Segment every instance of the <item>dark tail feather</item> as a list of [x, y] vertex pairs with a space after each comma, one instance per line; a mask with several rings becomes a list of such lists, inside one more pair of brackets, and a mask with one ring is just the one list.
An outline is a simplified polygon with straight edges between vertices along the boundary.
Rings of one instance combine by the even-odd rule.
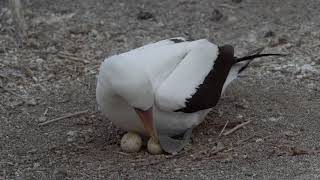
[[286, 56], [286, 54], [272, 54], [274, 53], [268, 54], [261, 54], [257, 53], [257, 54], [247, 56], [239, 58], [235, 57], [236, 61], [239, 62], [247, 60], [252, 60], [256, 58], [268, 56]]

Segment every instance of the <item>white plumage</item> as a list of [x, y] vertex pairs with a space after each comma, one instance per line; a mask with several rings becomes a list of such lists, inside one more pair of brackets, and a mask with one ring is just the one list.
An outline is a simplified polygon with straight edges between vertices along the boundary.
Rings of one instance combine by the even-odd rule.
[[[218, 47], [204, 39], [195, 41], [175, 43], [169, 39], [144, 46], [125, 53], [108, 58], [102, 63], [97, 85], [97, 101], [100, 106], [103, 113], [117, 126], [125, 130], [145, 134], [147, 133], [132, 106], [145, 110], [153, 105], [153, 110], [155, 125], [158, 133], [164, 133], [170, 136], [182, 133], [187, 129], [200, 123], [211, 109], [202, 110], [192, 113], [174, 112], [175, 110], [185, 107], [186, 99], [191, 97], [195, 92], [197, 87], [201, 84], [206, 76], [212, 68], [215, 60], [218, 54]], [[134, 93], [138, 91], [144, 91], [141, 93]], [[183, 38], [174, 38], [179, 39], [185, 41]]]

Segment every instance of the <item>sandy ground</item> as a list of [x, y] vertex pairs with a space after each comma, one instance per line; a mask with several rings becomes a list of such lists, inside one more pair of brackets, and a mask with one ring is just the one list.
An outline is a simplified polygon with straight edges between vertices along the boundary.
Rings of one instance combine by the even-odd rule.
[[[27, 26], [27, 38], [19, 48], [15, 36], [14, 19], [6, 1], [0, 1], [0, 179], [162, 179], [320, 179], [320, 80], [320, 1], [316, 0], [303, 1], [299, 0], [266, 0], [262, 1], [246, 0], [200, 0], [155, 1], [145, 0], [132, 1], [120, 0], [113, 1], [93, 0], [89, 1], [41, 0], [30, 0], [25, 2], [24, 12]], [[265, 58], [255, 62], [237, 81], [230, 86], [226, 95], [200, 126], [194, 131], [192, 143], [180, 155], [150, 155], [144, 150], [135, 154], [121, 153], [119, 146], [120, 137], [124, 132], [112, 125], [97, 109], [95, 98], [95, 84], [98, 67], [105, 57], [137, 47], [147, 43], [175, 36], [188, 36], [196, 39], [207, 38], [220, 45], [233, 44], [237, 55], [245, 55], [248, 51], [265, 46], [265, 52], [288, 53], [286, 58]], [[218, 136], [224, 125], [228, 122], [226, 132], [238, 124], [249, 120], [253, 121], [243, 128], [227, 136]], [[85, 113], [41, 126], [42, 122], [86, 110]]]

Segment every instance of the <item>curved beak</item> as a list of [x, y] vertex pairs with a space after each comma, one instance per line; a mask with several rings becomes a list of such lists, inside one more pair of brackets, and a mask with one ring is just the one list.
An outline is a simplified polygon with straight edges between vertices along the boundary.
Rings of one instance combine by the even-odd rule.
[[142, 110], [137, 108], [134, 108], [134, 109], [138, 115], [141, 121], [142, 122], [145, 129], [149, 135], [157, 140], [158, 140], [158, 138], [156, 130], [154, 125], [153, 116], [153, 109], [152, 107], [146, 110]]

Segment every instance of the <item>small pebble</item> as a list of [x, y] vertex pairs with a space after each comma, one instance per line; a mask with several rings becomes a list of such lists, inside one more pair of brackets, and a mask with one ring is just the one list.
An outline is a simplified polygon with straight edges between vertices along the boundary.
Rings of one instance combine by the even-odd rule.
[[13, 23], [13, 19], [11, 18], [10, 18], [5, 22], [9, 25], [11, 25]]
[[220, 21], [222, 19], [223, 15], [218, 9], [214, 9], [212, 13], [211, 14], [211, 18], [209, 18], [213, 21]]
[[241, 3], [243, 1], [241, 0], [232, 0], [233, 3]]
[[296, 77], [297, 79], [301, 79], [305, 76], [301, 75], [297, 75]]
[[270, 117], [272, 118], [269, 118], [269, 121], [273, 122], [277, 122], [283, 118], [284, 117], [276, 117], [278, 118], [274, 117]]
[[140, 20], [146, 20], [154, 18], [154, 15], [152, 13], [144, 11], [140, 11], [137, 15], [137, 19]]
[[66, 170], [61, 168], [57, 169], [55, 169], [53, 175], [55, 180], [64, 180], [67, 176], [68, 174]]
[[298, 135], [298, 133], [291, 131], [284, 131], [283, 134], [288, 137], [293, 137]]
[[238, 119], [242, 119], [244, 116], [240, 114], [238, 114], [237, 117]]
[[68, 138], [67, 136], [67, 141], [71, 143], [72, 142], [76, 141], [77, 135], [78, 137], [78, 132], [76, 131], [69, 131], [67, 134]]
[[315, 70], [310, 64], [306, 64], [301, 67], [301, 72], [314, 72]]
[[307, 84], [307, 88], [311, 90], [316, 90], [317, 88], [316, 84], [312, 83], [308, 83], [310, 84]]
[[38, 120], [39, 123], [44, 122], [48, 119], [44, 116], [41, 116]]
[[29, 105], [33, 106], [37, 105], [37, 103], [36, 99], [32, 98], [30, 100], [29, 98], [26, 102], [28, 106]]
[[34, 169], [35, 168], [36, 168], [40, 167], [40, 163], [36, 162], [33, 164]]
[[284, 37], [280, 37], [278, 40], [278, 44], [280, 45], [287, 44], [288, 43], [288, 39]]
[[264, 36], [265, 38], [274, 37], [275, 35], [275, 33], [274, 32], [270, 30], [271, 31], [267, 31]]

